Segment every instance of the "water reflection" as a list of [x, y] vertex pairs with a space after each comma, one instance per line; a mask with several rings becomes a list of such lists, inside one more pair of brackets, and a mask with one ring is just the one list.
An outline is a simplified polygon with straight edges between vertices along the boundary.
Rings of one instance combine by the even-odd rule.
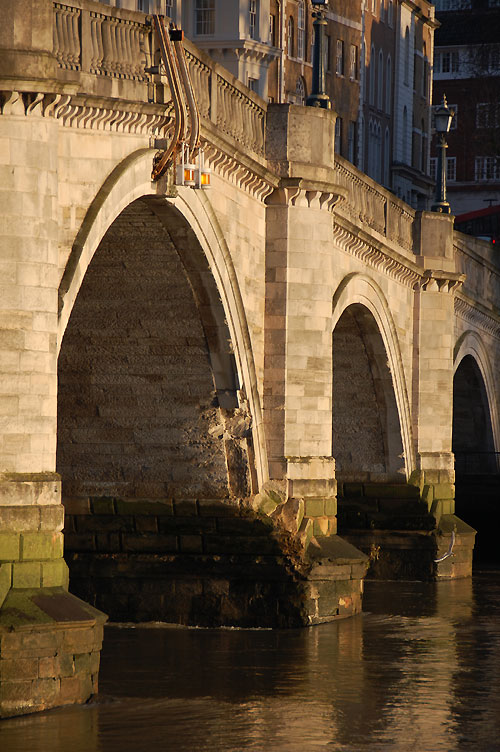
[[159, 750], [233, 752], [244, 750], [291, 752], [387, 750], [429, 752], [487, 752], [500, 749], [500, 572], [460, 581], [436, 583], [367, 583], [363, 614], [352, 619], [307, 630], [285, 631], [224, 631], [173, 629], [107, 629], [101, 676], [101, 702], [3, 722], [0, 728], [1, 752], [84, 752], [128, 752], [155, 748]]

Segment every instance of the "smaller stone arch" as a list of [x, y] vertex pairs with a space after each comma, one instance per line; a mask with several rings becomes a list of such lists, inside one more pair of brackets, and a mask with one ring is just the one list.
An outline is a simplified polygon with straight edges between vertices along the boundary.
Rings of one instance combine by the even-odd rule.
[[380, 335], [384, 348], [392, 384], [399, 422], [403, 452], [405, 474], [407, 479], [415, 467], [415, 458], [411, 427], [411, 416], [403, 365], [396, 329], [385, 295], [375, 281], [366, 275], [353, 272], [342, 281], [334, 295], [332, 310], [332, 334], [343, 313], [349, 307], [355, 305], [361, 306], [371, 314]]
[[500, 451], [500, 427], [494, 377], [486, 347], [478, 333], [472, 330], [466, 330], [457, 341], [454, 350], [454, 375], [462, 365], [466, 367], [466, 358], [471, 358], [474, 365], [468, 367], [476, 368], [482, 382], [479, 387], [484, 389], [483, 398], [483, 407], [491, 425], [492, 451]]

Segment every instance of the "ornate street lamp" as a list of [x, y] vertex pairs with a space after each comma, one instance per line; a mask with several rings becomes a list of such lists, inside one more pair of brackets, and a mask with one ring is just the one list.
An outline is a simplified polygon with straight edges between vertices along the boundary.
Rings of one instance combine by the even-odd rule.
[[446, 135], [450, 129], [452, 119], [454, 116], [454, 111], [449, 109], [445, 94], [443, 98], [441, 105], [435, 108], [435, 128], [438, 138], [438, 153], [435, 202], [430, 209], [435, 212], [450, 214], [451, 210], [450, 206], [446, 199], [446, 150], [448, 147], [446, 140]]
[[311, 93], [306, 100], [306, 106], [320, 107], [326, 109], [330, 109], [331, 105], [330, 100], [325, 90], [325, 59], [324, 55], [325, 33], [325, 28], [327, 24], [325, 17], [325, 10], [328, 5], [328, 0], [312, 0], [312, 4], [315, 9], [312, 14], [314, 19], [313, 25], [314, 29], [314, 39], [312, 89]]

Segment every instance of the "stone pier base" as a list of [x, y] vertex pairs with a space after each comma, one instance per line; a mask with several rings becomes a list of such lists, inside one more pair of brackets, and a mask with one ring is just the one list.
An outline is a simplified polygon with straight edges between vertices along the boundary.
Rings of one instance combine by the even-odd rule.
[[[343, 531], [344, 537], [352, 544], [367, 554], [371, 560], [367, 575], [369, 579], [402, 580], [420, 580], [425, 581], [460, 578], [472, 575], [472, 558], [476, 531], [454, 515], [443, 515], [434, 530], [387, 530], [380, 529]], [[447, 554], [450, 548], [452, 531], [455, 531], [455, 542], [450, 556], [440, 562], [434, 561]]]
[[83, 703], [97, 692], [99, 662], [105, 616], [63, 589], [57, 587], [41, 589], [10, 589], [0, 611], [0, 719], [43, 710], [68, 704]]

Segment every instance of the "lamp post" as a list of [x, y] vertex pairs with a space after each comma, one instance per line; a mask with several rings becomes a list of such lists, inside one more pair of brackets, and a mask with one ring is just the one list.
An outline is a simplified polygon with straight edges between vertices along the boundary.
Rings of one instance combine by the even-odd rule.
[[324, 33], [327, 22], [324, 15], [325, 10], [328, 4], [328, 0], [312, 0], [312, 4], [314, 9], [313, 14], [314, 40], [312, 86], [311, 94], [306, 98], [306, 106], [320, 107], [326, 109], [330, 109], [331, 105], [330, 100], [325, 90], [325, 78]]
[[442, 104], [435, 109], [435, 128], [438, 138], [438, 154], [435, 202], [431, 208], [432, 211], [441, 213], [450, 214], [451, 210], [450, 206], [446, 199], [446, 150], [448, 147], [446, 140], [446, 135], [450, 129], [452, 119], [455, 113], [449, 109], [445, 95], [443, 95]]

